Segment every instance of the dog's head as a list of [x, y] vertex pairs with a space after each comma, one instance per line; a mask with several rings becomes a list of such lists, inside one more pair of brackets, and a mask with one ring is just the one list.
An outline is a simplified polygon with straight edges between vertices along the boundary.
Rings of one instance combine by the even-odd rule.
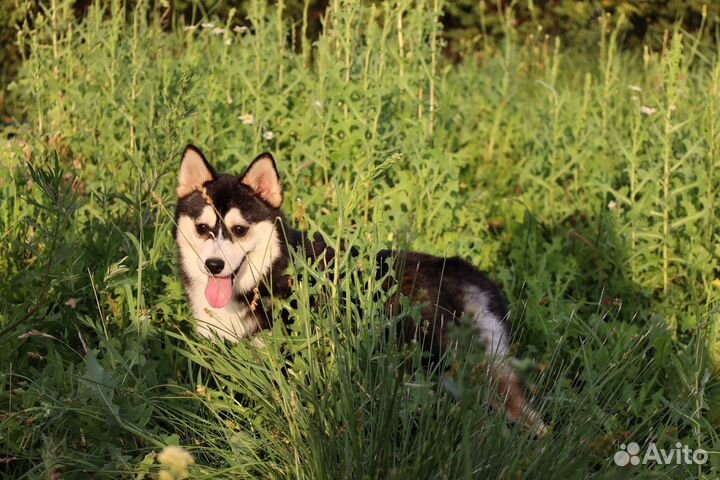
[[222, 309], [233, 299], [251, 292], [262, 280], [282, 253], [280, 214], [282, 191], [274, 160], [269, 153], [260, 154], [251, 164], [243, 175], [237, 176], [216, 173], [199, 149], [189, 144], [183, 154], [177, 189], [178, 200], [176, 212], [176, 240], [185, 287], [192, 303], [200, 303], [204, 297], [207, 305], [193, 305], [194, 308]]

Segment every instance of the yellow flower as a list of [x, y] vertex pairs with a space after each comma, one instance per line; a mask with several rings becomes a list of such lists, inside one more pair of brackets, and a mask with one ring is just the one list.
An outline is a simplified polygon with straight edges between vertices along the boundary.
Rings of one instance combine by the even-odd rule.
[[254, 116], [248, 113], [244, 113], [238, 117], [242, 122], [242, 123], [246, 125], [250, 125], [254, 123]]
[[712, 281], [713, 286], [720, 288], [720, 278], [717, 278]]
[[162, 464], [168, 466], [179, 466], [186, 467], [194, 463], [194, 459], [192, 458], [191, 454], [182, 448], [177, 446], [166, 446], [158, 456], [158, 461]]
[[181, 480], [189, 477], [188, 466], [193, 464], [194, 460], [190, 453], [178, 446], [166, 446], [157, 458], [159, 463], [166, 468], [159, 473], [159, 480]]

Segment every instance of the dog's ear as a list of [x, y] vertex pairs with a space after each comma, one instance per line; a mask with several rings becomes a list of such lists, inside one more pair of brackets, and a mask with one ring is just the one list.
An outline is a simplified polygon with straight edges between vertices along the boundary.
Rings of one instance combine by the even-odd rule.
[[211, 181], [216, 178], [216, 174], [205, 158], [201, 151], [193, 145], [189, 144], [185, 148], [182, 159], [177, 189], [176, 190], [178, 197], [183, 197], [202, 187], [205, 182]]
[[250, 188], [264, 201], [274, 208], [278, 208], [282, 205], [283, 195], [279, 178], [274, 159], [270, 153], [264, 153], [257, 156], [246, 171], [242, 178], [241, 182]]

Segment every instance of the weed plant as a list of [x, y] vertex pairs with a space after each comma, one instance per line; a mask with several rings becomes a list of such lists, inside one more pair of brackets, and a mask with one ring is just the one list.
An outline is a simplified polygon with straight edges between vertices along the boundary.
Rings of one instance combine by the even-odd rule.
[[[312, 44], [296, 36], [281, 7], [252, 2], [247, 18], [211, 18], [194, 25], [168, 24], [163, 7], [140, 2], [128, 17], [121, 1], [96, 2], [80, 24], [72, 18], [71, 2], [55, 1], [18, 34], [24, 61], [8, 102], [19, 122], [4, 129], [0, 157], [0, 472], [7, 478], [157, 478], [157, 454], [165, 445], [180, 445], [194, 456], [191, 478], [578, 478], [714, 478], [719, 474], [717, 425], [720, 421], [719, 239], [720, 71], [719, 54], [680, 29], [668, 33], [662, 49], [638, 54], [618, 50], [618, 19], [604, 17], [598, 25], [600, 41], [595, 51], [578, 53], [543, 35], [520, 38], [513, 30], [512, 10], [505, 11], [505, 41], [467, 54], [459, 65], [446, 62], [440, 37], [442, 2], [395, 1], [372, 5], [331, 0], [320, 39]], [[284, 209], [293, 225], [324, 236], [328, 244], [355, 246], [359, 256], [338, 255], [327, 272], [298, 257], [290, 267], [296, 290], [277, 307], [291, 312], [292, 323], [278, 322], [255, 340], [223, 345], [196, 336], [177, 273], [172, 236], [174, 189], [182, 149], [188, 141], [200, 145], [219, 170], [238, 174], [262, 150], [274, 153], [286, 193]], [[456, 329], [457, 346], [434, 368], [424, 369], [422, 353], [412, 346], [398, 348], [391, 335], [395, 322], [418, 313], [410, 304], [391, 312], [373, 272], [374, 253], [381, 248], [410, 248], [444, 256], [463, 256], [498, 280], [510, 301], [516, 366], [551, 433], [539, 439], [488, 408], [482, 355], [465, 324]], [[616, 466], [612, 456], [630, 441], [672, 450], [677, 443], [709, 451], [708, 463]]]

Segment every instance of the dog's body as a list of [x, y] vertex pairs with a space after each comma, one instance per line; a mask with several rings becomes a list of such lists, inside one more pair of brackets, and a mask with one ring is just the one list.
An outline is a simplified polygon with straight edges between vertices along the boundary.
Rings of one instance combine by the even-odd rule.
[[[281, 213], [282, 191], [273, 157], [266, 153], [257, 157], [242, 177], [216, 173], [198, 149], [190, 145], [184, 151], [177, 190], [176, 229], [175, 235], [179, 256], [182, 280], [201, 334], [235, 341], [269, 327], [272, 319], [270, 296], [287, 296], [291, 287], [285, 274], [292, 249], [309, 256], [328, 251], [321, 243], [310, 241], [303, 233], [290, 228]], [[515, 374], [505, 360], [509, 353], [508, 334], [504, 323], [509, 312], [499, 288], [482, 273], [460, 258], [445, 259], [414, 252], [380, 251], [377, 257], [378, 277], [382, 276], [390, 264], [398, 274], [398, 297], [403, 296], [421, 307], [421, 325], [404, 325], [404, 340], [416, 340], [436, 356], [448, 347], [447, 328], [464, 315], [470, 316], [492, 360], [490, 372], [498, 397], [494, 403], [502, 405], [511, 421], [523, 420], [541, 434], [546, 428], [526, 403]]]

